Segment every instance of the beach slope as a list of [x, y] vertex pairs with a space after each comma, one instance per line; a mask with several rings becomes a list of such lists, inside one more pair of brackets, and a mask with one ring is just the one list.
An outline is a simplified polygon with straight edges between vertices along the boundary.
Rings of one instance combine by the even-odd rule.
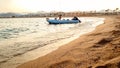
[[98, 26], [94, 31], [84, 35], [63, 46], [56, 50], [44, 56], [37, 59], [23, 64], [17, 67], [18, 68], [120, 68], [120, 21], [120, 17], [116, 16], [108, 16], [110, 17], [105, 17], [105, 23], [101, 25]]

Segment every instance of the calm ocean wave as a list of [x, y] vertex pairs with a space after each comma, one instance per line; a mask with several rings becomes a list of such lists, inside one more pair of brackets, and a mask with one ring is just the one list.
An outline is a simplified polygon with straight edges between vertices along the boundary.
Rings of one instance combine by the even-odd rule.
[[[42, 33], [40, 34], [44, 33], [47, 34], [55, 32], [57, 32], [69, 29], [74, 27], [78, 24], [69, 24], [55, 25], [49, 25], [45, 18], [8, 18], [8, 19], [6, 18], [4, 19], [0, 19], [0, 41], [2, 41], [6, 39], [17, 38], [20, 36], [24, 36], [28, 35], [32, 33]], [[84, 25], [84, 27], [87, 26], [86, 28], [91, 28], [91, 26], [89, 27], [90, 24], [95, 25], [95, 22], [94, 24], [92, 23], [94, 18], [88, 19], [84, 18], [81, 18], [82, 22], [82, 23], [86, 21], [88, 23]], [[83, 27], [82, 25], [81, 29]], [[100, 20], [95, 20], [98, 21]], [[83, 28], [82, 30], [84, 30]]]
[[38, 33], [47, 32], [45, 33], [55, 32], [63, 30], [68, 29], [71, 27], [74, 27], [74, 25], [48, 25], [48, 24], [45, 19], [46, 18], [10, 18], [6, 19], [0, 19], [0, 41], [6, 39], [14, 38], [18, 37], [22, 35], [22, 36], [32, 33]]

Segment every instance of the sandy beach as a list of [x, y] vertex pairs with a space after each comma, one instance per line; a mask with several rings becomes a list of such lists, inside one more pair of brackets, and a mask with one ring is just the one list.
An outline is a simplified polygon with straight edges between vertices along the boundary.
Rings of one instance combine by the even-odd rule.
[[[44, 56], [40, 57], [37, 59], [30, 61], [19, 66], [16, 68], [120, 68], [120, 20], [120, 16], [101, 16], [105, 18], [105, 23], [101, 25], [98, 26], [94, 31], [87, 34], [83, 35], [76, 39], [62, 46], [56, 50]], [[58, 43], [57, 45], [59, 45]]]

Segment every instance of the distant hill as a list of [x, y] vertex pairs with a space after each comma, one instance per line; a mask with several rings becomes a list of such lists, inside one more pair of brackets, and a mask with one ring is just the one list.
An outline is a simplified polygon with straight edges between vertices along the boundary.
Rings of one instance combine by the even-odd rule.
[[10, 13], [0, 13], [0, 17], [12, 17], [15, 16], [13, 17], [21, 16], [23, 14], [16, 13], [12, 13], [8, 12]]
[[0, 13], [0, 17], [4, 17], [2, 18], [9, 17], [36, 17], [45, 16], [46, 12], [40, 11], [42, 12], [30, 13], [14, 13], [10, 12], [6, 13]]

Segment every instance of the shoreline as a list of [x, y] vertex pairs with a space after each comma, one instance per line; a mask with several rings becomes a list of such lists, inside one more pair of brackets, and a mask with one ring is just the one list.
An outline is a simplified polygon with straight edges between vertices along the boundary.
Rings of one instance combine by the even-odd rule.
[[[35, 59], [41, 56], [41, 57], [57, 49], [61, 46], [64, 45], [77, 38], [78, 37], [70, 37], [72, 38], [67, 38], [53, 43], [45, 45], [45, 46], [37, 48], [37, 49], [30, 51], [27, 52], [27, 53], [20, 55], [19, 55], [15, 57], [14, 57], [6, 62], [1, 64], [0, 67], [5, 68], [9, 68], [7, 67], [14, 68], [15, 68], [22, 63], [24, 63], [30, 61], [30, 59]], [[58, 46], [56, 46], [57, 44], [61, 44]], [[40, 52], [40, 53], [39, 54], [39, 52]], [[28, 56], [29, 56], [29, 57], [28, 58]], [[25, 58], [25, 59], [24, 60], [24, 58]], [[17, 61], [18, 61], [18, 62], [17, 63]], [[6, 65], [7, 65], [7, 66], [6, 67]]]
[[[58, 38], [62, 39], [55, 42], [51, 43], [53, 44], [49, 44], [45, 43], [48, 44], [42, 47], [40, 47], [34, 50], [31, 50], [26, 53], [21, 55], [21, 53], [20, 53], [16, 55], [15, 53], [16, 56], [4, 63], [1, 63], [0, 66], [2, 68], [6, 68], [11, 67], [9, 68], [14, 68], [22, 63], [30, 61], [30, 58], [32, 60], [37, 58], [41, 56], [43, 56], [55, 50], [56, 50], [63, 45], [64, 45], [72, 41], [77, 38], [82, 34], [82, 35], [87, 33], [85, 32], [79, 34], [78, 31], [79, 32], [77, 28], [78, 33], [77, 31], [78, 34], [79, 35], [75, 35], [74, 37], [74, 32], [76, 32], [76, 31], [73, 31], [77, 29], [75, 27], [74, 29], [70, 30], [67, 31], [67, 33], [63, 33], [65, 34], [61, 36], [62, 35], [58, 33], [57, 35], [61, 35], [59, 36], [61, 37], [58, 36]], [[65, 37], [63, 36], [65, 35], [66, 36], [67, 35], [70, 34], [69, 36]], [[28, 44], [22, 44], [25, 45], [30, 45]], [[32, 45], [36, 45], [36, 43], [35, 43]], [[91, 32], [90, 30], [89, 32]]]
[[106, 19], [104, 24], [97, 26], [97, 28], [93, 31], [84, 35], [83, 35], [80, 37], [67, 44], [66, 44], [58, 49], [44, 56], [39, 58], [32, 61], [30, 61], [19, 66], [16, 68], [50, 68], [48, 67], [55, 68], [59, 68], [57, 67], [66, 68], [74, 68], [78, 67], [83, 68], [106, 68], [110, 67], [115, 68], [120, 67], [120, 44], [119, 46], [120, 42], [120, 19], [119, 21], [120, 17], [119, 16], [111, 17], [107, 16], [109, 17], [104, 17], [108, 19]]

